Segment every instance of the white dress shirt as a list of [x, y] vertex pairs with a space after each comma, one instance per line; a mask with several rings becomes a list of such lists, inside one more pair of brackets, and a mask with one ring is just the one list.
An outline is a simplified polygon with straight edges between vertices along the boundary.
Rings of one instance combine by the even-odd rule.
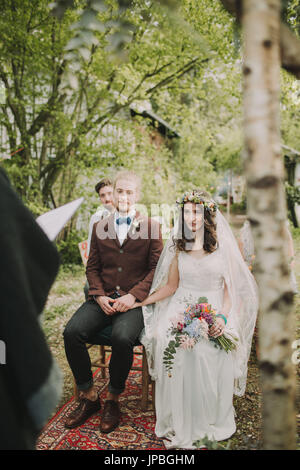
[[[120, 243], [120, 245], [122, 245], [126, 237], [131, 226], [131, 225], [136, 213], [135, 209], [131, 209], [125, 216], [121, 216], [117, 210], [115, 211], [114, 220], [114, 225], [117, 236]], [[129, 225], [125, 223], [119, 225], [116, 223], [116, 219], [120, 217], [129, 217], [131, 218], [131, 222]]]

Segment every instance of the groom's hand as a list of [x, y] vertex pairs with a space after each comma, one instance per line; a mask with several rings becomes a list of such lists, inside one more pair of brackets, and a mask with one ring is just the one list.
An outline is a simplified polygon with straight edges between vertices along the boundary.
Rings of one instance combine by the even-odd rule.
[[132, 308], [135, 303], [136, 299], [132, 294], [126, 294], [112, 301], [114, 302], [113, 306], [114, 310], [120, 312], [125, 312], [130, 309]]
[[110, 304], [115, 300], [111, 298], [106, 296], [99, 296], [94, 300], [96, 300], [98, 304], [104, 312], [105, 314], [109, 315], [113, 315], [116, 311], [114, 307]]

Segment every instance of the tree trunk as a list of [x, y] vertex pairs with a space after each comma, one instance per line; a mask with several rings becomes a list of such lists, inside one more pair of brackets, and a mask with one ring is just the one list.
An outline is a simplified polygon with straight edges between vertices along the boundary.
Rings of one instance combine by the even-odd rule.
[[284, 177], [284, 165], [281, 153], [279, 107], [280, 83], [280, 49], [279, 45], [280, 23], [280, 0], [243, 0], [242, 21], [244, 40], [244, 63], [243, 67], [244, 85], [245, 166], [248, 200], [248, 215], [253, 232], [256, 255], [256, 260], [254, 274], [258, 283], [260, 296], [259, 331], [260, 365], [262, 392], [264, 449], [296, 449], [295, 417], [295, 371], [291, 360], [293, 331], [293, 296], [289, 280], [287, 246], [287, 242], [285, 238], [286, 204], [283, 181]]

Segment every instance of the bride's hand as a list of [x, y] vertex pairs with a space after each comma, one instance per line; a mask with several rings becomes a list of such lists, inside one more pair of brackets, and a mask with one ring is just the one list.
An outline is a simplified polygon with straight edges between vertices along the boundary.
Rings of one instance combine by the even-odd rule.
[[225, 327], [225, 322], [223, 318], [218, 317], [217, 316], [215, 325], [212, 326], [209, 331], [210, 336], [217, 337], [222, 335], [224, 331]]

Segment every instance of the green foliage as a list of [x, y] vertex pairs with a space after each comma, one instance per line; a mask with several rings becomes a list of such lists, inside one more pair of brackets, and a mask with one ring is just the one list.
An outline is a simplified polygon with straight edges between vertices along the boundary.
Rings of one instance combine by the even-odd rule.
[[230, 450], [230, 441], [226, 442], [220, 442], [212, 440], [210, 440], [206, 435], [203, 439], [195, 441], [193, 444], [196, 448], [204, 448], [208, 450]]
[[289, 201], [294, 205], [297, 204], [299, 205], [300, 203], [300, 187], [291, 185], [290, 184], [286, 182], [285, 185], [286, 192], [288, 200]]
[[[235, 164], [228, 154], [233, 145], [222, 142], [220, 149], [215, 151], [217, 141], [228, 134], [226, 123], [232, 127], [232, 119], [239, 103], [239, 97], [233, 98], [238, 92], [230, 59], [235, 50], [232, 42], [233, 22], [218, 3], [212, 5], [208, 0], [173, 2], [176, 7], [172, 12], [161, 7], [169, 2], [151, 3], [141, 0], [131, 2], [99, 1], [78, 2], [58, 1], [51, 5], [61, 20], [52, 17], [46, 1], [36, 3], [18, 2], [13, 16], [9, 4], [1, 25], [7, 32], [8, 40], [3, 51], [6, 65], [3, 77], [18, 85], [17, 77], [22, 76], [22, 89], [13, 86], [9, 92], [19, 105], [18, 114], [26, 117], [28, 133], [17, 118], [15, 124], [28, 142], [25, 158], [5, 163], [20, 193], [26, 198], [32, 200], [38, 196], [42, 205], [51, 207], [53, 199], [57, 206], [69, 201], [73, 196], [79, 176], [89, 168], [103, 170], [136, 165], [146, 181], [145, 200], [152, 202], [157, 175], [162, 183], [174, 187], [176, 182], [177, 191], [182, 191], [187, 184], [208, 188], [216, 185], [215, 171], [218, 167], [218, 152], [225, 156], [223, 166]], [[147, 141], [147, 130], [142, 140], [133, 129], [131, 120], [124, 117], [123, 111], [131, 104], [149, 106], [150, 101], [155, 112], [180, 132], [181, 138], [175, 154], [168, 145], [155, 150]], [[119, 31], [120, 24], [131, 24], [133, 33], [130, 41], [120, 47], [126, 50], [127, 62], [112, 62], [112, 55], [108, 48], [112, 36]], [[66, 91], [67, 70], [71, 67], [77, 84], [71, 93]], [[109, 124], [121, 130], [120, 138], [109, 141], [106, 136]], [[15, 135], [6, 121], [6, 126], [13, 146]], [[17, 37], [24, 46], [17, 49], [11, 37]], [[152, 178], [148, 173], [148, 162], [154, 159]], [[25, 159], [27, 164], [36, 163], [30, 169], [30, 180], [26, 174]], [[7, 113], [12, 104], [8, 99], [5, 105]], [[11, 66], [12, 56], [17, 66]], [[229, 102], [222, 106], [224, 98]], [[223, 52], [226, 44], [227, 56]], [[85, 38], [87, 43], [79, 42]]]
[[297, 216], [295, 210], [295, 206], [296, 204], [300, 204], [300, 190], [299, 186], [295, 186], [290, 184], [287, 182], [285, 184], [285, 188], [287, 200], [288, 212], [288, 217], [292, 222], [294, 226], [294, 227], [298, 227], [298, 221]]
[[[10, 2], [4, 2], [0, 25], [3, 40], [1, 44], [0, 80], [5, 89], [5, 102], [1, 105], [0, 126], [6, 131], [7, 141], [2, 144], [2, 151], [8, 154], [23, 146], [24, 150], [3, 163], [15, 187], [35, 215], [80, 196], [86, 199], [81, 211], [91, 214], [96, 203], [93, 185], [100, 176], [110, 176], [123, 167], [135, 169], [144, 182], [141, 202], [149, 207], [153, 203], [171, 203], [188, 187], [199, 187], [213, 193], [226, 169], [241, 174], [242, 127], [240, 46], [234, 21], [219, 2], [208, 0], [161, 0], [157, 2], [142, 0], [58, 0], [49, 5], [47, 0], [15, 0], [13, 10]], [[282, 73], [282, 133], [285, 144], [300, 149], [299, 114], [299, 86], [287, 73]], [[181, 135], [179, 139], [162, 139], [157, 143], [153, 137], [153, 123], [146, 118], [130, 116], [129, 108], [151, 109]], [[296, 29], [298, 20], [295, 1], [287, 3], [286, 18]]]
[[[83, 264], [66, 263], [60, 265], [60, 269], [57, 278], [57, 280], [65, 282], [66, 277], [71, 275], [73, 280], [78, 278], [80, 279], [85, 270]], [[64, 283], [60, 288], [60, 293], [65, 287]], [[72, 286], [70, 290], [76, 291], [76, 287]], [[69, 287], [68, 289], [67, 287], [68, 291], [70, 291]]]
[[57, 242], [57, 248], [59, 252], [62, 264], [65, 265], [74, 265], [72, 264], [82, 265], [82, 262], [78, 244], [86, 238], [86, 233], [81, 233], [75, 230], [69, 232], [66, 240], [61, 240]]
[[245, 214], [246, 212], [247, 206], [246, 202], [246, 198], [245, 198], [239, 203], [232, 203], [230, 207], [231, 212], [237, 214]]
[[298, 36], [300, 32], [300, 9], [299, 0], [282, 0], [282, 18], [293, 30]]
[[46, 207], [40, 204], [36, 201], [32, 200], [24, 200], [25, 204], [32, 213], [34, 217], [37, 217], [49, 211], [49, 208]]
[[74, 7], [74, 0], [59, 0], [54, 2], [53, 2], [49, 5], [52, 11], [53, 15], [54, 15], [59, 19], [61, 20], [63, 17], [67, 9], [70, 8]]
[[294, 241], [300, 243], [300, 229], [299, 227], [295, 227], [291, 226], [290, 228], [292, 236]]

